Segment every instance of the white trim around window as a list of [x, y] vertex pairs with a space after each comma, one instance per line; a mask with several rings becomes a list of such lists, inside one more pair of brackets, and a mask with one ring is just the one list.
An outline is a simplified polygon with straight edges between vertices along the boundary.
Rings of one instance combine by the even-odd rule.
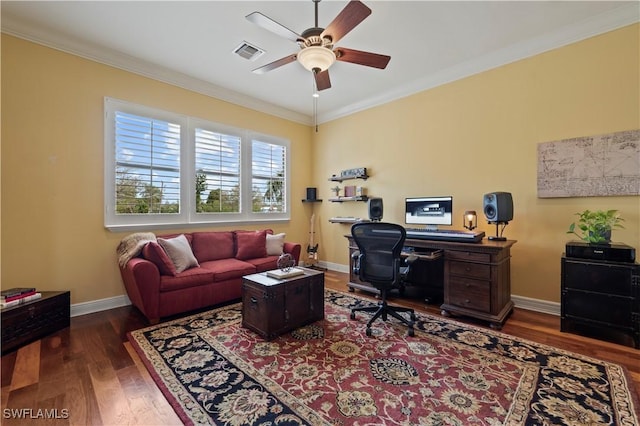
[[127, 102], [107, 97], [104, 101], [105, 119], [104, 223], [106, 228], [115, 231], [134, 231], [191, 226], [237, 224], [260, 222], [277, 222], [290, 220], [290, 172], [291, 146], [288, 140]]

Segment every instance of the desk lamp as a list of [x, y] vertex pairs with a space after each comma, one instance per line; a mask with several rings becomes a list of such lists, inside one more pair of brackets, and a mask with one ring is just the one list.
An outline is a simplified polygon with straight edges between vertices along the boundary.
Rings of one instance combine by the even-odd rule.
[[477, 216], [476, 211], [466, 211], [464, 212], [463, 221], [463, 226], [470, 231], [471, 231], [477, 227]]

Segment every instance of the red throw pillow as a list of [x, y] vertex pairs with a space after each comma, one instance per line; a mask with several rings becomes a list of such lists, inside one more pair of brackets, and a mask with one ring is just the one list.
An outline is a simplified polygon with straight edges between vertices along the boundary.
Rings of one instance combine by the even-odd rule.
[[211, 232], [196, 232], [192, 234], [192, 246], [195, 257], [201, 262], [221, 259], [232, 258], [234, 257], [234, 247], [233, 232], [215, 231]]
[[246, 232], [237, 232], [236, 235], [237, 249], [236, 258], [240, 260], [245, 260], [266, 257], [266, 237], [267, 231], [263, 230], [264, 231]]
[[144, 258], [152, 262], [157, 266], [159, 270], [161, 275], [168, 275], [175, 276], [177, 272], [173, 263], [164, 250], [158, 243], [154, 242], [148, 242], [143, 248], [142, 253]]

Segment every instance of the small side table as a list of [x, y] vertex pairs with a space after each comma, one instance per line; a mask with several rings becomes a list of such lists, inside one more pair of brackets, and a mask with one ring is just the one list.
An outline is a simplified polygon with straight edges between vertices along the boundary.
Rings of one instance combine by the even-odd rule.
[[2, 355], [6, 354], [47, 335], [70, 326], [70, 291], [42, 291], [42, 298], [7, 308], [1, 310], [1, 341]]

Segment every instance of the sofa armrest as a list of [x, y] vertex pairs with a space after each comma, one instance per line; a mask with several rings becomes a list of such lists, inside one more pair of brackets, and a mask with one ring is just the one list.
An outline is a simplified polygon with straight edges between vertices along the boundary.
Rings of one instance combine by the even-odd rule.
[[298, 265], [301, 252], [301, 244], [297, 243], [287, 242], [285, 242], [283, 248], [284, 253], [286, 253], [291, 254], [295, 261], [295, 265]]
[[152, 323], [159, 318], [160, 280], [160, 274], [157, 266], [153, 263], [145, 259], [136, 257], [131, 259], [124, 268], [120, 269], [122, 278], [129, 298], [131, 301]]

